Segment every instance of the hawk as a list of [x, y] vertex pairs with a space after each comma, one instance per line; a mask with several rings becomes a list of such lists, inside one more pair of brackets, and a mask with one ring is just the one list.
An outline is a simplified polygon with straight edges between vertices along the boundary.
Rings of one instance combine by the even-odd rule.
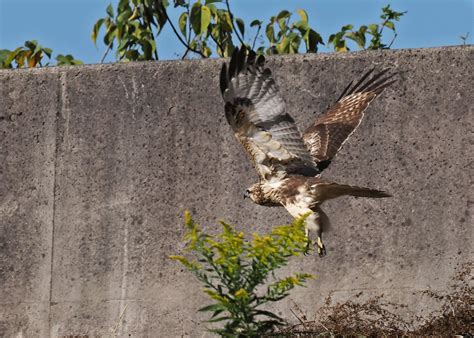
[[324, 256], [326, 252], [322, 239], [323, 226], [321, 220], [322, 211], [319, 207], [324, 201], [345, 195], [374, 198], [391, 197], [387, 192], [361, 187], [339, 184], [321, 179], [321, 173], [326, 168], [348, 138], [360, 124], [367, 107], [384, 89], [395, 81], [391, 79], [393, 75], [384, 76], [388, 70], [384, 70], [368, 79], [374, 69], [368, 72], [355, 84], [349, 83], [337, 101], [302, 134], [285, 107], [285, 103], [273, 78], [270, 69], [265, 67], [265, 59], [263, 55], [257, 57], [256, 53], [243, 46], [233, 52], [228, 66], [224, 62], [220, 75], [220, 88], [225, 105], [225, 116], [236, 137], [240, 141], [258, 173], [260, 180], [247, 189], [244, 196], [250, 198], [254, 203], [265, 206], [282, 206], [294, 217], [309, 214], [306, 220], [306, 236], [310, 245], [309, 231], [315, 231], [317, 235], [316, 245], [319, 256]]

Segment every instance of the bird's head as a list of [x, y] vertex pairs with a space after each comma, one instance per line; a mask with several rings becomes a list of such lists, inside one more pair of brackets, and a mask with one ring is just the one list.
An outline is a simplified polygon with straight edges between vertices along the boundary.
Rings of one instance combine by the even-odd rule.
[[244, 196], [244, 200], [246, 198], [250, 198], [254, 203], [259, 204], [264, 204], [265, 200], [263, 190], [260, 183], [255, 183], [245, 190]]
[[251, 186], [247, 188], [244, 194], [244, 200], [245, 198], [249, 198], [255, 203], [261, 205], [269, 206], [280, 205], [274, 203], [270, 200], [269, 199], [265, 193], [263, 187], [261, 183], [256, 183]]

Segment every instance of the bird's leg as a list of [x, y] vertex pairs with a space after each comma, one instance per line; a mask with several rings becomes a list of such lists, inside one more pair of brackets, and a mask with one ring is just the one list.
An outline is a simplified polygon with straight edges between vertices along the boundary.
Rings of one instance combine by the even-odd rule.
[[312, 242], [310, 238], [309, 237], [309, 230], [307, 226], [305, 228], [305, 237], [307, 242], [305, 250], [303, 254], [308, 256], [311, 250], [311, 246]]
[[[318, 212], [313, 211], [308, 217], [306, 221], [306, 226], [305, 233], [307, 241], [307, 246], [305, 254], [308, 254], [310, 250], [310, 246], [312, 245], [316, 246], [317, 250], [319, 256], [322, 257], [326, 255], [326, 250], [324, 245], [322, 241], [322, 228], [320, 218], [320, 216]], [[309, 230], [316, 231], [317, 235], [316, 241], [313, 244], [309, 236]]]
[[322, 230], [320, 227], [317, 232], [318, 235], [316, 243], [319, 256], [322, 257], [326, 255], [326, 250], [324, 245], [322, 241]]
[[[308, 218], [307, 221], [307, 229], [314, 230], [317, 234], [317, 238], [314, 244], [316, 246], [317, 250], [319, 256], [322, 257], [326, 255], [326, 250], [322, 240], [322, 227], [321, 223], [320, 214], [319, 213], [314, 211]], [[308, 243], [311, 243], [310, 239]], [[310, 238], [307, 235], [308, 239]]]

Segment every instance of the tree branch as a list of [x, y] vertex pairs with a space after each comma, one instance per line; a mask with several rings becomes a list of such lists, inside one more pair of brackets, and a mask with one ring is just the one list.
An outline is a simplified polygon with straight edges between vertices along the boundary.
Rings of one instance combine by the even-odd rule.
[[181, 37], [176, 28], [170, 19], [165, 8], [163, 6], [162, 8], [163, 12], [166, 17], [166, 19], [170, 25], [173, 31], [178, 38], [181, 43], [189, 50], [193, 52], [198, 54], [204, 58], [205, 58], [205, 56], [201, 51], [191, 48], [182, 37]]
[[390, 43], [387, 48], [390, 49], [396, 38], [398, 34], [395, 32], [394, 31], [394, 35]]
[[234, 21], [234, 17], [230, 9], [229, 0], [226, 0], [226, 3], [227, 9], [229, 13], [231, 19], [232, 27], [236, 35], [242, 46], [245, 46], [245, 44], [243, 40], [240, 36], [238, 31], [235, 26]]
[[107, 47], [107, 48], [104, 53], [100, 61], [101, 65], [103, 63], [107, 55], [110, 50], [113, 43], [113, 41], [111, 41]]
[[259, 33], [261, 29], [261, 25], [259, 23], [258, 29], [253, 42], [252, 46], [252, 50], [254, 50], [257, 38], [258, 38]]
[[218, 41], [218, 40], [215, 39], [211, 33], [210, 35], [211, 39], [216, 43], [217, 47], [221, 52], [221, 56], [224, 56], [224, 50], [222, 46]]

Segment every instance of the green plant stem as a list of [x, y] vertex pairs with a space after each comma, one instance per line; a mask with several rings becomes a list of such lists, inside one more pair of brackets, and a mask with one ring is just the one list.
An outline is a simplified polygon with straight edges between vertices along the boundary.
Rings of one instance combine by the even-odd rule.
[[[189, 21], [188, 27], [187, 42], [187, 46], [190, 46], [191, 38], [192, 29], [191, 22]], [[191, 20], [190, 19], [190, 7], [188, 2], [186, 7], [187, 15], [187, 20]], [[187, 47], [186, 50], [181, 59], [184, 60], [187, 55], [189, 51], [189, 48]]]
[[396, 38], [398, 34], [395, 32], [394, 31], [394, 35], [389, 45], [388, 44], [388, 49], [390, 49]]
[[180, 35], [176, 29], [176, 28], [170, 19], [167, 13], [166, 9], [163, 8], [163, 11], [166, 17], [166, 19], [169, 23], [173, 31], [183, 45], [189, 50], [193, 52], [198, 54], [204, 58], [205, 58], [205, 56], [201, 51], [191, 48], [190, 45], [189, 46]]
[[222, 56], [224, 53], [224, 49], [223, 49], [221, 44], [212, 36], [212, 33], [210, 36], [212, 40], [216, 43], [217, 47], [220, 49]]
[[252, 46], [252, 50], [254, 50], [256, 42], [257, 39], [261, 29], [261, 24], [259, 24], [258, 29], [253, 42]]
[[232, 27], [236, 35], [242, 46], [246, 45], [245, 44], [242, 38], [241, 38], [239, 33], [235, 26], [234, 21], [234, 17], [230, 9], [229, 0], [226, 0], [226, 3], [227, 9], [229, 13], [231, 19]]
[[103, 63], [107, 55], [110, 50], [113, 43], [113, 41], [111, 41], [107, 47], [100, 61], [101, 65]]
[[193, 52], [198, 54], [204, 58], [205, 58], [205, 56], [201, 51], [191, 48], [189, 44], [185, 43], [187, 42], [181, 37], [176, 28], [168, 16], [166, 8], [165, 9], [163, 5], [162, 8], [162, 9], [167, 21], [170, 25], [173, 31], [178, 38], [181, 43], [187, 48], [187, 51], [185, 53], [186, 56], [188, 50], [190, 50]]

